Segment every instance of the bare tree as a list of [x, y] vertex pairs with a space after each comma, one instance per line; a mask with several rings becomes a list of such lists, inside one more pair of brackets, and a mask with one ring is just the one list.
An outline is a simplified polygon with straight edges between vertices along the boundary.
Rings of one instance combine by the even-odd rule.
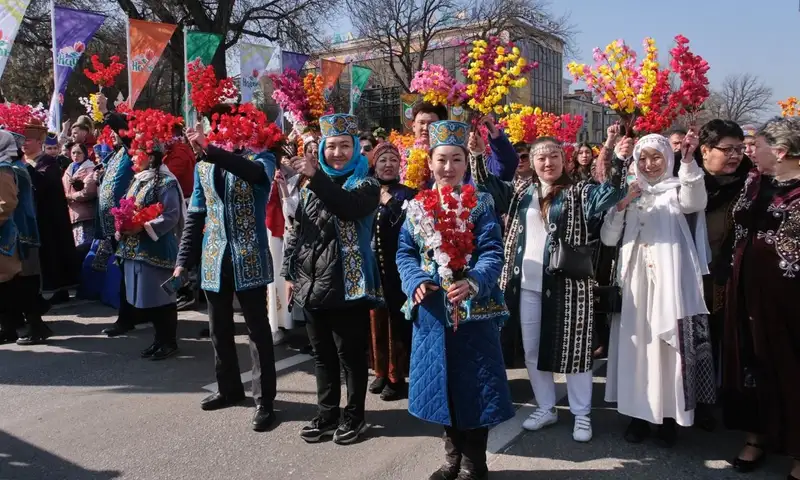
[[574, 32], [566, 17], [554, 17], [548, 11], [545, 0], [344, 0], [360, 40], [374, 47], [375, 52], [386, 62], [398, 85], [410, 92], [410, 83], [415, 73], [422, 68], [434, 40], [458, 31], [461, 36], [483, 37], [504, 32], [516, 40], [524, 38], [552, 46], [553, 40], [569, 44]]
[[771, 101], [773, 94], [773, 90], [759, 79], [757, 75], [746, 73], [727, 76], [724, 80], [721, 89], [713, 92], [706, 104], [707, 111], [715, 117], [734, 121], [740, 124], [755, 123], [772, 107]]

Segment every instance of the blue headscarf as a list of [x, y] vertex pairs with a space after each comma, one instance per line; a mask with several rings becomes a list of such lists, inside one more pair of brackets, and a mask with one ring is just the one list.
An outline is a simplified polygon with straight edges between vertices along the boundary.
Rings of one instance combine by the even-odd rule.
[[344, 166], [341, 170], [334, 169], [326, 163], [324, 154], [327, 137], [321, 140], [318, 152], [319, 163], [322, 169], [329, 177], [334, 178], [349, 177], [345, 182], [343, 186], [346, 190], [350, 190], [356, 187], [362, 180], [368, 176], [369, 166], [367, 158], [360, 153], [360, 149], [356, 149], [359, 144], [357, 136], [350, 135], [353, 141], [353, 154], [350, 160]]

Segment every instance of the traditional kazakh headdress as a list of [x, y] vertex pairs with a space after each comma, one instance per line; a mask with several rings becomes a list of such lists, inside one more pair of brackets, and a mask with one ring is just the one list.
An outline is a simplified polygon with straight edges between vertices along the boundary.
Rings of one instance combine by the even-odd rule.
[[443, 146], [455, 146], [463, 148], [466, 153], [469, 136], [469, 125], [465, 123], [451, 120], [445, 120], [432, 123], [428, 126], [429, 133], [430, 151], [433, 151], [436, 147]]
[[[347, 189], [354, 188], [364, 178], [368, 175], [369, 167], [367, 158], [361, 154], [358, 148], [358, 122], [356, 116], [345, 114], [332, 114], [320, 118], [320, 127], [322, 135], [318, 153], [319, 163], [323, 171], [331, 178], [348, 177], [343, 186]], [[329, 137], [350, 136], [353, 142], [353, 151], [350, 161], [338, 170], [327, 164], [324, 155], [326, 142]]]

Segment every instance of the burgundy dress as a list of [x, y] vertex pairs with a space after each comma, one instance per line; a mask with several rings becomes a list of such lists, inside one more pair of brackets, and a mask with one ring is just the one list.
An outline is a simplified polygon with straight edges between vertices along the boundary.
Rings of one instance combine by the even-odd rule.
[[800, 303], [797, 298], [800, 293], [800, 179], [780, 183], [753, 170], [750, 174], [734, 209], [735, 237], [732, 272], [727, 288], [723, 387], [757, 399], [748, 408], [740, 409], [738, 415], [751, 416], [750, 421], [743, 418], [741, 423], [754, 425], [749, 431], [768, 434], [770, 447], [800, 459]]

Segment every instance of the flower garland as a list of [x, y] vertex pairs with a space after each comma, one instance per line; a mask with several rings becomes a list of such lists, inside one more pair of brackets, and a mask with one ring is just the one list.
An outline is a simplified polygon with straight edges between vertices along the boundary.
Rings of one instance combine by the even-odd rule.
[[125, 69], [125, 65], [119, 62], [120, 57], [115, 55], [110, 57], [110, 64], [107, 66], [102, 63], [98, 55], [92, 55], [91, 61], [94, 72], [89, 69], [84, 69], [84, 73], [94, 84], [98, 86], [101, 92], [103, 87], [108, 87], [113, 85], [117, 76]]
[[190, 86], [190, 96], [195, 109], [200, 113], [205, 115], [210, 112], [213, 107], [220, 103], [235, 102], [238, 98], [238, 91], [231, 78], [225, 78], [218, 81], [213, 66], [204, 66], [202, 62], [198, 59], [188, 64], [187, 80]]
[[230, 151], [241, 149], [246, 149], [256, 152], [273, 149], [284, 140], [284, 136], [277, 125], [268, 121], [266, 114], [256, 108], [253, 104], [249, 103], [232, 107], [231, 112], [222, 114], [214, 113], [211, 117], [211, 132], [208, 136], [209, 141]]
[[[710, 67], [706, 61], [689, 50], [689, 39], [679, 34], [675, 39], [676, 45], [671, 51], [670, 69], [661, 69], [657, 60], [658, 50], [652, 37], [644, 40], [645, 56], [640, 66], [636, 65], [637, 53], [620, 39], [608, 44], [603, 52], [598, 47], [593, 50], [594, 67], [573, 62], [566, 66], [576, 81], [584, 81], [601, 103], [616, 111], [627, 127], [641, 133], [662, 131], [670, 126], [679, 114], [693, 115], [709, 97], [707, 73]], [[669, 80], [672, 73], [682, 80], [679, 90], [672, 91]]]
[[423, 238], [425, 248], [433, 251], [433, 260], [437, 263], [441, 286], [446, 289], [453, 283], [456, 274], [462, 275], [469, 264], [474, 248], [473, 224], [469, 220], [471, 212], [477, 205], [477, 195], [474, 187], [470, 185], [463, 185], [458, 193], [450, 186], [422, 190], [415, 198], [404, 205], [414, 227], [414, 234]]
[[465, 85], [455, 80], [443, 66], [435, 64], [430, 64], [424, 60], [421, 70], [416, 72], [410, 84], [411, 91], [423, 95], [423, 101], [428, 102], [434, 105], [444, 105], [455, 106], [460, 105], [467, 101], [466, 89]]
[[787, 117], [800, 116], [800, 107], [798, 107], [798, 98], [793, 96], [783, 100], [777, 102], [781, 109], [781, 117]]
[[120, 136], [130, 138], [131, 142], [130, 151], [134, 152], [133, 156], [134, 170], [138, 172], [143, 171], [147, 166], [150, 154], [172, 141], [174, 128], [183, 125], [183, 119], [162, 111], [154, 109], [132, 111], [128, 118], [128, 129], [119, 131]]
[[471, 81], [466, 87], [466, 94], [469, 98], [468, 107], [485, 115], [493, 112], [501, 114], [503, 109], [499, 104], [505, 95], [509, 93], [511, 88], [521, 88], [527, 84], [526, 74], [538, 66], [537, 62], [529, 65], [521, 55], [519, 48], [510, 42], [501, 42], [498, 37], [493, 36], [486, 40], [474, 40], [470, 51], [462, 53], [461, 62], [464, 66], [461, 71], [467, 79]]

